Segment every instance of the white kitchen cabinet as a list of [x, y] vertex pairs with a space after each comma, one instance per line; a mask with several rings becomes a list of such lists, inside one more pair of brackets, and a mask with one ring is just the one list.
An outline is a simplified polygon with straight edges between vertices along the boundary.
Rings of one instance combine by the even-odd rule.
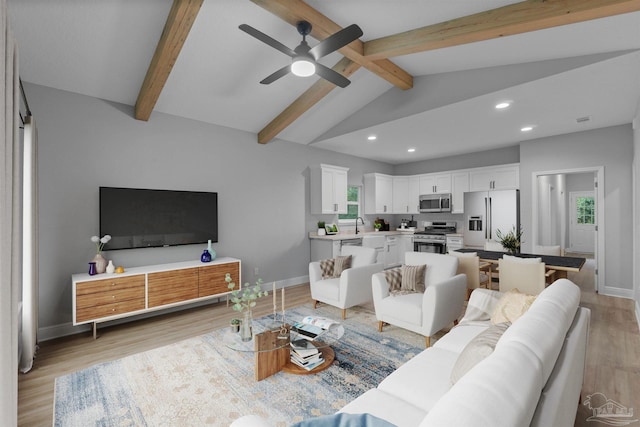
[[396, 176], [392, 177], [393, 187], [392, 191], [393, 195], [392, 212], [396, 214], [419, 214], [419, 197], [420, 193], [419, 180], [419, 176], [413, 176], [409, 177], [403, 176]]
[[414, 238], [413, 234], [407, 234], [401, 235], [399, 237], [400, 244], [399, 242], [399, 259], [401, 264], [404, 263], [405, 255], [406, 252], [410, 252], [414, 251]]
[[461, 172], [452, 173], [452, 208], [451, 213], [464, 213], [464, 193], [469, 191], [469, 171]]
[[424, 195], [431, 194], [436, 194], [451, 193], [451, 173], [443, 173], [441, 174], [432, 174], [420, 175], [419, 180], [419, 184], [420, 194]]
[[312, 214], [347, 214], [347, 196], [348, 178], [347, 176], [348, 168], [322, 164], [310, 168], [310, 182], [311, 192], [310, 197]]
[[509, 165], [507, 166], [486, 168], [471, 170], [469, 176], [469, 183], [470, 191], [504, 190], [505, 189], [519, 189], [519, 165]]
[[386, 268], [397, 266], [401, 264], [400, 255], [400, 236], [393, 235], [386, 237], [385, 250], [386, 251], [384, 264]]
[[393, 201], [393, 176], [376, 173], [364, 174], [364, 187], [365, 195], [364, 206], [365, 214], [388, 214], [392, 213]]

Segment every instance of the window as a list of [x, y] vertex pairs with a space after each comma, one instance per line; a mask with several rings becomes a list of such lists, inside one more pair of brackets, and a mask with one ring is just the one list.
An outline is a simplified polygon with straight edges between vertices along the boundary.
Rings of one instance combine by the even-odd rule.
[[347, 214], [339, 214], [338, 218], [340, 224], [355, 224], [355, 220], [361, 215], [361, 187], [357, 186], [349, 186], [347, 190]]
[[594, 197], [576, 197], [576, 210], [577, 208], [576, 216], [578, 224], [595, 224], [595, 206]]

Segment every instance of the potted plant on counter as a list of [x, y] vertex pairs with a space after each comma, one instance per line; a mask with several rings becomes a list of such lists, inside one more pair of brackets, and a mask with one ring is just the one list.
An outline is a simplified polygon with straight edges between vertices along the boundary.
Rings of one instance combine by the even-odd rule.
[[318, 236], [322, 236], [326, 235], [325, 224], [325, 222], [323, 221], [318, 221], [317, 224], [317, 234]]

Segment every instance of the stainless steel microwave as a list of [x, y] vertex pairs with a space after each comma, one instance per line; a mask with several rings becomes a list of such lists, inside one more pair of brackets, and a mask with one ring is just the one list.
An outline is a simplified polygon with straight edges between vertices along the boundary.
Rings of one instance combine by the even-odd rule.
[[421, 213], [434, 212], [451, 212], [451, 193], [445, 193], [441, 194], [435, 194], [419, 195], [419, 210]]

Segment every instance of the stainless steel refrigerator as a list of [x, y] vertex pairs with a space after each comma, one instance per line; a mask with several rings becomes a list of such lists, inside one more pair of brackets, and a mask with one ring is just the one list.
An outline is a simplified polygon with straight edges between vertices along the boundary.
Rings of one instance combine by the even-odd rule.
[[518, 231], [520, 227], [519, 198], [519, 190], [490, 190], [492, 191], [468, 192], [464, 193], [464, 245], [469, 248], [484, 249], [486, 241], [497, 241], [496, 230], [500, 230], [503, 235], [512, 230], [514, 226]]

